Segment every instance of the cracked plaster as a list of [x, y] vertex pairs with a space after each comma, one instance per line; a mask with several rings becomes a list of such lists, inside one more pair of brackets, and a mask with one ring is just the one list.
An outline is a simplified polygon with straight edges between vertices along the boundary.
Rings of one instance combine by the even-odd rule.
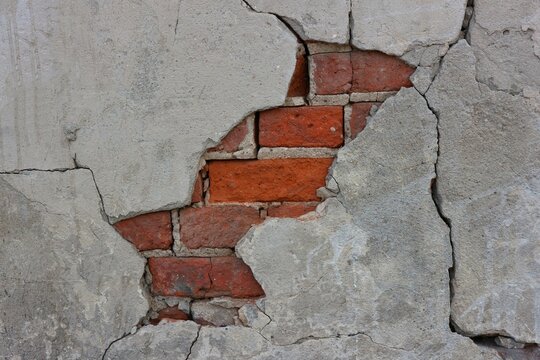
[[140, 287], [145, 261], [102, 217], [101, 204], [90, 170], [79, 169], [62, 171], [27, 171], [17, 174], [4, 174], [0, 175], [0, 280], [2, 291], [0, 298], [0, 358], [13, 359], [53, 359], [98, 358], [110, 342], [128, 332], [146, 313], [148, 305]]
[[39, 2], [8, 0], [0, 4], [0, 27], [7, 30], [0, 33], [0, 60], [7, 65], [0, 69], [0, 109], [0, 171], [10, 171], [28, 168], [45, 169], [80, 167], [91, 167], [103, 198], [106, 212], [113, 221], [144, 212], [181, 207], [189, 201], [199, 159], [205, 148], [215, 145], [236, 123], [255, 110], [282, 104], [295, 63], [296, 38], [275, 16], [255, 13], [238, 2], [192, 1], [170, 1], [150, 2], [114, 1]]
[[[498, 358], [495, 352], [474, 345], [471, 340], [451, 332], [448, 327], [449, 297], [447, 268], [452, 267], [451, 249], [446, 226], [438, 216], [430, 194], [431, 181], [435, 176], [436, 162], [438, 176], [452, 175], [452, 169], [439, 170], [437, 158], [437, 120], [426, 105], [420, 94], [411, 89], [386, 102], [386, 110], [367, 126], [372, 139], [370, 146], [354, 143], [341, 150], [334, 171], [334, 175], [341, 191], [337, 200], [330, 198], [319, 210], [319, 218], [296, 220], [271, 220], [257, 228], [245, 239], [239, 250], [265, 288], [274, 290], [279, 294], [291, 291], [290, 276], [280, 279], [279, 272], [269, 275], [266, 267], [256, 271], [258, 261], [266, 262], [254, 250], [258, 246], [272, 250], [270, 258], [275, 256], [275, 245], [263, 244], [262, 234], [287, 243], [287, 233], [296, 229], [310, 241], [324, 246], [293, 248], [287, 256], [294, 256], [286, 266], [298, 267], [310, 282], [310, 287], [300, 282], [301, 292], [293, 294], [301, 304], [289, 303], [291, 297], [279, 298], [268, 297], [263, 308], [272, 321], [259, 333], [253, 329], [235, 327], [219, 328], [201, 328], [190, 322], [185, 322], [144, 328], [113, 343], [105, 358], [122, 358], [123, 354], [144, 345], [147, 358], [211, 358], [307, 359], [321, 357], [334, 358], [413, 359]], [[461, 110], [462, 97], [448, 98], [461, 86], [476, 95], [476, 86], [449, 78], [445, 84], [440, 76], [436, 88], [430, 89], [430, 79], [414, 83], [421, 93], [427, 90], [427, 98], [443, 124], [454, 116], [445, 114], [451, 106]], [[315, 313], [309, 322], [300, 322], [301, 331], [293, 329], [294, 322], [306, 311], [309, 318], [313, 309], [301, 307], [337, 289], [337, 297], [344, 294], [341, 306], [348, 318], [325, 327]], [[391, 53], [401, 54], [412, 47], [451, 42], [457, 38], [454, 32], [457, 22], [454, 18], [459, 9], [453, 8], [450, 22], [438, 40], [387, 43], [383, 40], [376, 40], [376, 48]], [[468, 319], [459, 323], [459, 296], [475, 298], [465, 278], [456, 302], [452, 304], [452, 315], [460, 326], [459, 331], [469, 337], [483, 332], [482, 328], [467, 329]], [[512, 81], [487, 83], [492, 87], [512, 92], [518, 89], [526, 93], [527, 78], [511, 75]], [[305, 249], [326, 260], [308, 271], [305, 267], [311, 263], [301, 260]], [[365, 302], [376, 309], [373, 313], [366, 311], [364, 303], [347, 313], [349, 302], [368, 297], [369, 291], [377, 295]], [[389, 119], [409, 125], [408, 120], [401, 117], [402, 112], [412, 114], [412, 130], [404, 126], [405, 135], [389, 125]], [[451, 216], [452, 238], [460, 243], [459, 228], [463, 214]], [[480, 63], [486, 45], [474, 38], [474, 28], [469, 35]], [[534, 262], [525, 262], [525, 272], [511, 272], [519, 281], [534, 271]], [[537, 109], [538, 99], [533, 91], [528, 99], [516, 99], [518, 103]], [[534, 17], [527, 24], [531, 47], [536, 39]], [[69, 126], [62, 129], [71, 140], [79, 135], [78, 127]], [[518, 329], [513, 335], [524, 341], [531, 341], [530, 335]], [[430, 67], [444, 52], [438, 51], [434, 61], [424, 64], [414, 59], [408, 62]], [[181, 23], [178, 17], [169, 22], [177, 34]], [[445, 216], [449, 215], [443, 195], [438, 201]], [[354, 286], [359, 279], [369, 285], [354, 292]], [[477, 65], [479, 81], [486, 72], [486, 66]], [[481, 111], [490, 116], [492, 98]], [[457, 270], [453, 291], [459, 290], [460, 275]], [[346, 252], [343, 241], [359, 245]], [[283, 329], [292, 333], [292, 338], [285, 338], [278, 333]], [[398, 286], [392, 283], [394, 276], [404, 276]], [[163, 356], [160, 344], [170, 347], [170, 352]], [[385, 297], [379, 295], [380, 286], [388, 287]], [[369, 251], [377, 261], [371, 261], [362, 251]], [[468, 264], [457, 255], [455, 265]], [[413, 310], [404, 311], [400, 304], [410, 304]], [[438, 108], [434, 96], [439, 96], [443, 109]], [[437, 193], [444, 193], [444, 185], [437, 184]], [[485, 9], [493, 9], [485, 2], [477, 1]], [[528, 118], [517, 107], [519, 119]], [[421, 312], [422, 306], [427, 306], [429, 317]], [[403, 255], [396, 251], [399, 244], [404, 247]], [[314, 278], [320, 269], [329, 271]], [[329, 236], [341, 232], [352, 236]], [[418, 282], [409, 288], [400, 284]], [[436, 69], [430, 69], [429, 77], [435, 76]], [[525, 284], [537, 290], [538, 284]], [[534, 199], [536, 192], [531, 192], [528, 199]], [[516, 314], [527, 314], [527, 307]], [[415, 233], [418, 237], [419, 243], [412, 241]], [[362, 148], [370, 155], [365, 160]], [[539, 213], [530, 206], [530, 214]], [[464, 240], [464, 250], [471, 243]], [[368, 280], [379, 276], [380, 282]], [[457, 223], [458, 235], [453, 234]], [[444, 149], [444, 131], [441, 138]], [[439, 169], [445, 169], [443, 160]], [[348, 272], [351, 267], [359, 271]]]

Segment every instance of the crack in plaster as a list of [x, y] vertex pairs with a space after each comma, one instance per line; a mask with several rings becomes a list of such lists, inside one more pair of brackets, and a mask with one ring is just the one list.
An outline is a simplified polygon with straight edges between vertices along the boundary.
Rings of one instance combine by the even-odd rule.
[[198, 328], [197, 333], [195, 338], [190, 346], [189, 351], [185, 359], [186, 360], [188, 360], [190, 357], [191, 356], [194, 345], [195, 345], [199, 338], [202, 326], [199, 325]]

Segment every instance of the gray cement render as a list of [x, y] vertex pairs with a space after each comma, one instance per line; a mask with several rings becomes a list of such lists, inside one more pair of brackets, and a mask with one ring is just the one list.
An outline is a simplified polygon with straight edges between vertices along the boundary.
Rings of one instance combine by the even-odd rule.
[[540, 343], [540, 263], [537, 258], [540, 251], [539, 232], [540, 194], [540, 130], [540, 112], [538, 98], [527, 99], [521, 96], [491, 89], [487, 86], [477, 82], [479, 67], [474, 51], [464, 40], [453, 47], [443, 60], [441, 70], [427, 94], [430, 105], [439, 114], [440, 154], [437, 169], [438, 196], [442, 212], [451, 224], [455, 259], [455, 277], [453, 282], [452, 319], [461, 332], [469, 336], [498, 334], [509, 336], [521, 342]]
[[477, 60], [477, 80], [495, 90], [502, 90], [514, 94], [519, 94], [526, 88], [532, 88], [536, 90], [540, 89], [540, 2], [533, 0], [522, 0], [510, 1], [498, 0], [494, 1], [479, 0], [475, 2], [475, 10], [470, 29], [469, 39]]
[[431, 45], [440, 45], [452, 43], [458, 38], [464, 16], [467, 0], [385, 0], [381, 1], [361, 0], [351, 0], [352, 26], [352, 45], [360, 49], [371, 50], [378, 50], [390, 54], [399, 56], [417, 47], [423, 47]]
[[0, 175], [0, 286], [2, 290], [0, 297], [0, 359], [98, 359], [112, 342], [130, 331], [146, 313], [148, 304], [140, 286], [145, 264], [132, 245], [125, 241], [103, 218], [100, 200], [90, 171], [82, 169], [63, 172], [24, 172], [20, 174]]
[[[0, 58], [6, 66], [0, 68], [0, 173], [28, 168], [49, 169], [84, 166], [92, 169], [99, 191], [89, 170], [35, 171], [0, 175], [0, 237], [0, 280], [5, 290], [0, 300], [0, 358], [100, 358], [108, 346], [104, 359], [500, 359], [495, 351], [475, 345], [467, 336], [504, 335], [526, 343], [539, 343], [538, 180], [539, 67], [538, 4], [532, 0], [490, 2], [477, 0], [466, 43], [460, 42], [439, 62], [459, 34], [466, 1], [433, 0], [427, 3], [352, 0], [351, 18], [338, 16], [344, 10], [318, 1], [307, 9], [296, 2], [249, 1], [255, 12], [241, 2], [59, 2], [9, 1], [0, 3]], [[306, 39], [339, 42], [343, 24], [352, 25], [352, 45], [402, 56], [406, 62], [420, 67], [413, 79], [416, 89], [402, 90], [384, 103], [363, 132], [340, 151], [330, 178], [340, 193], [300, 220], [271, 219], [252, 230], [238, 246], [238, 253], [250, 266], [268, 296], [257, 304], [261, 321], [243, 319], [254, 327], [205, 328], [188, 321], [133, 329], [148, 307], [139, 284], [145, 260], [109, 226], [99, 204], [102, 195], [107, 215], [113, 220], [139, 213], [180, 206], [189, 200], [194, 175], [204, 149], [213, 145], [250, 112], [282, 104], [295, 63], [296, 39], [275, 16], [258, 12], [276, 13]], [[436, 178], [436, 194], [432, 199], [432, 181]], [[459, 333], [450, 332], [449, 319]]]
[[148, 211], [184, 206], [189, 201], [199, 159], [205, 148], [213, 145], [249, 113], [262, 108], [280, 105], [284, 101], [288, 83], [295, 66], [296, 38], [275, 16], [255, 13], [236, 1], [168, 1], [150, 2], [114, 1], [35, 2], [10, 0], [2, 2], [0, 14], [0, 57], [2, 61], [0, 95], [0, 171], [34, 168], [41, 169], [68, 168], [77, 165], [92, 168], [104, 200], [106, 212], [113, 220]]
[[299, 1], [283, 0], [248, 0], [247, 2], [257, 11], [279, 15], [285, 21], [301, 36], [303, 40], [312, 40], [333, 43], [345, 44], [349, 42], [349, 22], [350, 0], [303, 0]]

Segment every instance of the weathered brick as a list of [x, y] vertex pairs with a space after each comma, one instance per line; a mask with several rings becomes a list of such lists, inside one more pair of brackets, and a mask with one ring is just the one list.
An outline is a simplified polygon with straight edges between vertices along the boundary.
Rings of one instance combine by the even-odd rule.
[[398, 58], [376, 51], [356, 51], [351, 53], [351, 60], [353, 72], [351, 92], [369, 92], [392, 91], [398, 90], [402, 87], [408, 87], [413, 86], [408, 77], [416, 70]]
[[352, 81], [352, 70], [350, 57], [350, 53], [324, 53], [312, 55], [313, 74], [312, 85], [315, 89], [314, 94], [326, 95], [346, 93], [350, 90]]
[[234, 257], [190, 258], [159, 257], [148, 259], [149, 268], [152, 278], [152, 292], [157, 295], [166, 296], [184, 296], [194, 298], [208, 298], [220, 296], [227, 296], [239, 298], [256, 297], [263, 296], [264, 292], [254, 277], [250, 269], [241, 259]]
[[316, 209], [317, 205], [302, 203], [283, 203], [282, 205], [269, 207], [267, 211], [267, 217], [290, 218], [295, 218], [303, 215]]
[[200, 174], [197, 174], [196, 180], [194, 186], [191, 202], [193, 203], [202, 202], [203, 200], [203, 182], [202, 178]]
[[161, 320], [175, 321], [188, 320], [190, 319], [189, 315], [184, 312], [176, 307], [168, 307], [159, 311], [157, 317], [149, 320], [150, 324], [155, 325], [159, 324]]
[[207, 150], [209, 152], [227, 152], [231, 153], [240, 150], [240, 146], [249, 132], [248, 124], [247, 119], [245, 119], [232, 129], [221, 141], [218, 145], [214, 147]]
[[193, 249], [204, 247], [213, 248], [233, 248], [246, 232], [250, 229], [251, 225], [256, 224], [261, 222], [258, 209], [249, 206], [233, 205], [226, 206], [216, 206], [197, 208], [185, 208], [180, 211], [180, 228], [181, 240], [188, 248]]
[[170, 212], [166, 211], [145, 214], [121, 221], [114, 225], [115, 229], [127, 240], [133, 243], [139, 251], [159, 249], [169, 249], [172, 244], [172, 229]]
[[269, 147], [340, 147], [343, 143], [343, 108], [340, 106], [306, 106], [304, 107], [292, 107], [278, 108], [261, 112], [259, 119], [259, 145]]
[[237, 158], [242, 159], [255, 158], [256, 148], [254, 129], [255, 115], [251, 114], [230, 131], [221, 141], [216, 147], [210, 148], [207, 151], [204, 158], [208, 160], [219, 159], [230, 159]]
[[369, 103], [355, 103], [351, 105], [352, 109], [350, 120], [349, 125], [350, 123], [351, 139], [357, 138], [355, 137], [365, 128], [366, 124], [367, 117], [369, 116], [371, 108], [375, 105], [377, 105], [380, 103], [367, 102]]
[[290, 97], [306, 96], [309, 90], [309, 82], [308, 67], [305, 54], [297, 54], [296, 65], [289, 86], [287, 96]]
[[283, 159], [215, 161], [209, 163], [210, 191], [210, 202], [245, 202], [268, 201], [316, 201], [320, 198], [315, 194], [318, 188], [324, 186], [329, 167], [334, 162], [332, 158], [299, 158], [295, 159]]

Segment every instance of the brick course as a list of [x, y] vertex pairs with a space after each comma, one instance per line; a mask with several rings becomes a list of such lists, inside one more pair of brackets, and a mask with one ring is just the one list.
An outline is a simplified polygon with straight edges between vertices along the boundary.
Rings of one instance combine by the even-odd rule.
[[214, 161], [209, 163], [210, 197], [210, 202], [253, 202], [276, 201], [316, 201], [320, 199], [316, 194], [317, 189], [325, 185], [325, 179], [334, 158], [301, 158], [299, 159], [273, 159], [241, 161], [237, 160], [227, 161]]
[[351, 139], [353, 139], [365, 128], [367, 119], [370, 113], [371, 108], [375, 105], [379, 105], [379, 103], [369, 102], [364, 103], [355, 103], [351, 105], [352, 109], [350, 121]]
[[306, 214], [316, 209], [317, 205], [301, 203], [284, 203], [277, 206], [272, 206], [268, 208], [267, 213], [267, 217], [290, 218], [295, 218]]
[[192, 258], [162, 257], [158, 258], [149, 258], [148, 263], [150, 272], [152, 276], [152, 292], [157, 295], [166, 296], [176, 296], [196, 298], [208, 298], [220, 296], [227, 296], [239, 298], [259, 297], [264, 295], [263, 290], [255, 279], [250, 269], [241, 259], [234, 257]]
[[250, 229], [251, 225], [256, 224], [261, 222], [258, 209], [253, 207], [245, 206], [227, 205], [229, 206], [217, 206], [197, 208], [185, 208], [180, 211], [180, 236], [181, 240], [188, 248], [193, 249], [204, 247], [213, 248], [233, 248], [246, 232]]
[[350, 53], [324, 53], [312, 55], [313, 73], [313, 86], [316, 94], [323, 95], [329, 95], [347, 93], [351, 89], [352, 77], [352, 68], [350, 58]]
[[293, 107], [279, 108], [262, 112], [260, 113], [259, 126], [259, 145], [269, 147], [328, 147], [332, 148], [339, 147], [343, 144], [343, 107], [339, 106], [306, 106], [302, 107]]
[[160, 249], [169, 249], [172, 244], [172, 236], [171, 215], [167, 210], [162, 212], [158, 212], [140, 215], [132, 218], [120, 221], [114, 225], [115, 229], [127, 240], [134, 244], [136, 248], [140, 251]]
[[304, 53], [297, 54], [297, 56], [295, 69], [290, 82], [287, 97], [301, 97], [306, 96], [309, 90], [309, 83], [308, 64]]
[[375, 51], [356, 51], [351, 53], [351, 59], [353, 74], [351, 92], [371, 92], [396, 91], [403, 87], [411, 87], [412, 85], [409, 79], [415, 69], [411, 67], [398, 58]]

